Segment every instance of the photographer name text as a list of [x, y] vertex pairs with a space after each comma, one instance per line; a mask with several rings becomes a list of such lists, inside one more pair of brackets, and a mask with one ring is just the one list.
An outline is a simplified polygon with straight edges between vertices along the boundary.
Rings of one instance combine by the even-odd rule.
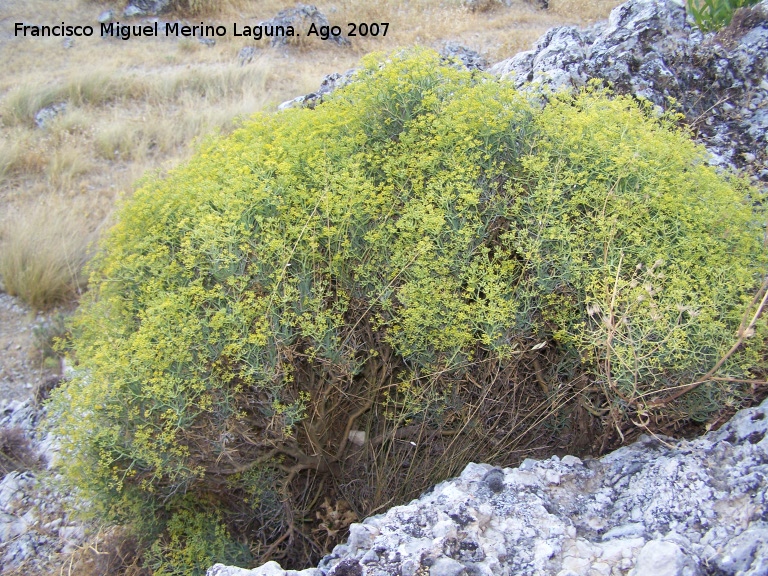
[[[230, 36], [235, 37], [248, 37], [258, 41], [263, 38], [307, 36], [325, 40], [342, 35], [345, 31], [341, 26], [319, 26], [313, 22], [303, 34], [290, 25], [281, 25], [261, 24], [252, 26], [232, 23], [231, 27], [221, 24], [206, 24], [202, 22], [198, 25], [191, 25], [178, 22], [157, 22], [126, 25], [119, 22], [102, 23], [97, 27], [89, 25], [71, 25], [64, 22], [54, 25], [32, 25], [15, 22], [14, 37], [90, 37], [95, 35], [98, 29], [100, 37], [112, 37], [127, 40], [144, 37], [205, 37], [209, 38]], [[346, 37], [386, 37], [389, 26], [387, 22], [361, 23], [346, 23]]]

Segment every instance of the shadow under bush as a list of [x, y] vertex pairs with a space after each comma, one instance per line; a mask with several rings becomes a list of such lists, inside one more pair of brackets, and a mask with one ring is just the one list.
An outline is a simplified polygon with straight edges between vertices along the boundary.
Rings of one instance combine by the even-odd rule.
[[[763, 226], [755, 190], [716, 175], [687, 134], [632, 100], [592, 89], [575, 96], [554, 96], [543, 110], [498, 79], [453, 68], [432, 52], [414, 51], [388, 58], [370, 57], [355, 81], [318, 108], [259, 117], [230, 137], [209, 142], [187, 166], [142, 188], [125, 206], [92, 266], [91, 289], [82, 305], [72, 333], [79, 374], [55, 393], [52, 408], [63, 443], [65, 476], [94, 503], [94, 512], [118, 522], [138, 522], [157, 540], [146, 558], [158, 573], [183, 575], [214, 561], [235, 561], [246, 543], [256, 563], [275, 558], [294, 568], [315, 560], [343, 534], [344, 524], [409, 499], [475, 460], [505, 465], [548, 452], [600, 451], [642, 430], [667, 431], [694, 421], [707, 422], [747, 401], [764, 367], [766, 327], [758, 318], [765, 300]], [[180, 513], [206, 519], [198, 531], [215, 530], [222, 545], [196, 556], [195, 522], [179, 523]]]

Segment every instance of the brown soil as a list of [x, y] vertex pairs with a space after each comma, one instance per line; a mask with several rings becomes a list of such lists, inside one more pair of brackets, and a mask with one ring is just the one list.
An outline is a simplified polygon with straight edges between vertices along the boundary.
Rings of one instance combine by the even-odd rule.
[[23, 401], [33, 397], [35, 391], [39, 386], [57, 375], [58, 371], [45, 366], [42, 358], [35, 348], [34, 329], [47, 321], [48, 316], [36, 313], [15, 298], [0, 292], [0, 406], [14, 400]]

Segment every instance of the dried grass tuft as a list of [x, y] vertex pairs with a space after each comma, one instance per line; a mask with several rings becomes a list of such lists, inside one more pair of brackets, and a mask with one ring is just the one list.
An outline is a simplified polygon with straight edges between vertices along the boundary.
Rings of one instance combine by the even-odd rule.
[[0, 428], [0, 478], [13, 471], [33, 469], [38, 466], [39, 460], [32, 450], [29, 440], [22, 429], [17, 426]]
[[20, 298], [36, 309], [46, 309], [80, 295], [86, 285], [82, 270], [89, 256], [89, 247], [94, 235], [88, 231], [85, 214], [58, 202], [47, 204], [34, 205], [26, 210], [8, 214], [0, 226], [0, 276], [3, 288], [7, 293]]

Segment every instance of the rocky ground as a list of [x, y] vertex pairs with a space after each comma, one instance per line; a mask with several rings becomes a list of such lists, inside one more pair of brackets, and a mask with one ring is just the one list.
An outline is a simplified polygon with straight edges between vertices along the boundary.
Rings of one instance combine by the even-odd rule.
[[[39, 574], [48, 573], [62, 565], [65, 558], [69, 556], [85, 541], [86, 527], [83, 523], [71, 517], [65, 508], [70, 497], [56, 486], [56, 474], [50, 474], [47, 468], [46, 454], [50, 444], [41, 438], [41, 443], [32, 447], [33, 453], [39, 460], [28, 469], [16, 470], [6, 474], [0, 484], [0, 572], [8, 574]], [[23, 427], [34, 422], [31, 412], [36, 410], [27, 403], [7, 408], [0, 425], [16, 427]], [[36, 445], [34, 432], [28, 431]]]
[[17, 299], [0, 291], [0, 358], [0, 402], [8, 402], [16, 400], [25, 400], [32, 397], [36, 388], [55, 375], [56, 370], [45, 366], [43, 360], [35, 349], [35, 327], [45, 323], [47, 317], [36, 314]]
[[0, 574], [37, 574], [50, 573], [84, 541], [86, 529], [83, 524], [71, 518], [65, 508], [69, 496], [56, 487], [56, 477], [49, 468], [55, 456], [55, 447], [38, 426], [43, 414], [37, 398], [58, 380], [58, 366], [45, 361], [39, 347], [48, 331], [44, 328], [57, 314], [36, 314], [13, 297], [0, 292], [0, 399], [0, 503]]
[[208, 576], [408, 576], [533, 575], [584, 576], [702, 576], [706, 574], [749, 576], [768, 575], [768, 400], [760, 406], [739, 412], [726, 426], [693, 441], [647, 436], [598, 460], [584, 460], [571, 456], [540, 461], [526, 460], [517, 468], [498, 469], [486, 464], [470, 464], [459, 477], [440, 484], [419, 499], [351, 526], [349, 539], [321, 561], [318, 567], [299, 572], [283, 571], [275, 561], [251, 571], [217, 565], [208, 570]]

